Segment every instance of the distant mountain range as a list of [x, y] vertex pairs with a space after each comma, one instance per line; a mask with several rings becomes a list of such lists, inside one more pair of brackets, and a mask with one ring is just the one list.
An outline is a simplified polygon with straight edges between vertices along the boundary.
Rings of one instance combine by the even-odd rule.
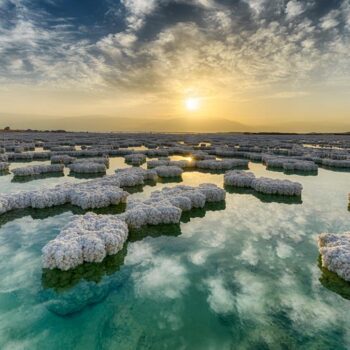
[[194, 117], [190, 118], [175, 118], [153, 119], [110, 117], [102, 116], [87, 116], [59, 118], [50, 117], [46, 118], [38, 116], [23, 115], [19, 116], [10, 115], [0, 116], [0, 129], [8, 125], [13, 129], [30, 129], [47, 130], [63, 129], [69, 131], [86, 131], [109, 132], [115, 131], [128, 132], [233, 132], [336, 132], [345, 132], [350, 131], [350, 122], [347, 124], [336, 124], [331, 120], [326, 123], [321, 123], [317, 125], [306, 121], [297, 121], [285, 123], [281, 123], [277, 125], [247, 125], [228, 119], [223, 118], [207, 119]]

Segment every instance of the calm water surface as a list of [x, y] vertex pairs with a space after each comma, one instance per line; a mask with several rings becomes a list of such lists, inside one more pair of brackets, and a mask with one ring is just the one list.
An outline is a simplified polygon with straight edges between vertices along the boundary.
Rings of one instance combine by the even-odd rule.
[[[302, 203], [279, 201], [275, 198], [257, 196], [250, 192], [237, 193], [228, 187], [227, 202], [185, 214], [180, 225], [144, 228], [130, 233], [130, 239], [123, 251], [99, 264], [86, 264], [71, 272], [43, 271], [41, 267], [41, 249], [49, 240], [53, 239], [78, 210], [68, 206], [44, 210], [29, 210], [10, 213], [0, 217], [0, 349], [290, 349], [350, 349], [350, 286], [326, 271], [319, 269], [316, 239], [317, 233], [350, 231], [350, 215], [347, 196], [350, 191], [350, 173], [336, 172], [320, 169], [318, 176], [299, 176], [267, 171], [263, 165], [251, 163], [250, 168], [256, 175], [290, 179], [301, 182], [304, 187]], [[0, 192], [38, 188], [68, 181], [83, 181], [65, 173], [64, 177], [39, 179], [23, 183], [13, 182], [12, 175], [0, 176]], [[223, 175], [184, 172], [183, 183], [193, 186], [208, 181], [223, 187]], [[160, 184], [140, 188], [131, 196], [146, 197], [156, 189], [174, 184]], [[119, 167], [127, 167], [122, 158], [111, 158], [109, 174]], [[16, 162], [12, 167], [24, 165]]]

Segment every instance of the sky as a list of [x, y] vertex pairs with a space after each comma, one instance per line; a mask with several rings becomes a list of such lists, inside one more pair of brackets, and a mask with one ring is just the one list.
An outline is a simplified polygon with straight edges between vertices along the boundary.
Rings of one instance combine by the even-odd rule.
[[350, 0], [114, 0], [0, 0], [0, 127], [7, 125], [20, 128], [41, 128], [60, 127], [69, 130], [126, 130], [147, 129], [158, 131], [350, 131]]

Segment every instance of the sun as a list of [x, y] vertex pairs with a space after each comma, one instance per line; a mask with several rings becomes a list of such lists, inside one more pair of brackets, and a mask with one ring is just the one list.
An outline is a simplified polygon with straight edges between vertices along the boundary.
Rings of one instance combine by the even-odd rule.
[[192, 98], [187, 98], [185, 101], [185, 105], [187, 110], [190, 111], [194, 111], [198, 110], [200, 106], [200, 102], [199, 98], [195, 98], [191, 97]]

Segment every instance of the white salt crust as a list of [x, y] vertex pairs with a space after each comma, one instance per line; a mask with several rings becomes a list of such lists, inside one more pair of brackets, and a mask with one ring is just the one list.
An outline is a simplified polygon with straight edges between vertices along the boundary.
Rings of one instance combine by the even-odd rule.
[[248, 167], [248, 160], [242, 159], [225, 159], [223, 160], [201, 160], [196, 162], [196, 168], [202, 169], [217, 170], [228, 170], [236, 168]]
[[197, 187], [193, 187], [181, 185], [170, 188], [166, 187], [159, 191], [153, 191], [149, 199], [142, 201], [135, 199], [130, 199], [127, 203], [127, 207], [125, 212], [119, 216], [124, 219], [130, 227], [136, 228], [147, 224], [152, 225], [178, 223], [181, 217], [182, 211], [187, 211], [193, 208], [203, 208], [206, 202], [217, 202], [225, 199], [225, 191], [213, 184], [202, 184]]
[[68, 165], [68, 167], [72, 172], [82, 174], [104, 173], [106, 172], [106, 167], [104, 163], [102, 163], [83, 161], [85, 162], [75, 162]]
[[9, 163], [5, 162], [0, 162], [0, 171], [8, 171], [9, 169]]
[[161, 177], [165, 177], [163, 178], [172, 177], [178, 177], [182, 175], [183, 171], [183, 169], [177, 166], [159, 166], [155, 168], [154, 169], [154, 170], [160, 178]]
[[297, 159], [282, 157], [278, 157], [264, 156], [262, 159], [267, 166], [267, 167], [274, 168], [279, 168], [288, 171], [300, 171], [313, 172], [318, 170], [318, 166], [313, 161], [309, 161]]
[[43, 174], [52, 173], [62, 173], [64, 169], [64, 165], [62, 164], [52, 164], [50, 165], [39, 165], [29, 166], [12, 169], [12, 173], [16, 176], [30, 176]]
[[146, 155], [144, 154], [139, 153], [135, 153], [133, 154], [125, 155], [124, 157], [126, 162], [133, 165], [138, 166], [139, 166], [146, 162]]
[[321, 255], [322, 262], [322, 266], [335, 273], [340, 277], [345, 280], [350, 282], [350, 232], [341, 234], [323, 233], [318, 236], [318, 241], [319, 251]]
[[[114, 254], [121, 250], [128, 236], [128, 227], [137, 228], [145, 225], [174, 224], [179, 223], [182, 212], [196, 208], [203, 208], [206, 202], [217, 202], [225, 199], [225, 191], [212, 184], [202, 184], [198, 187], [178, 186], [171, 188], [164, 188], [160, 191], [153, 192], [150, 198], [144, 201], [134, 200], [129, 200], [125, 213], [118, 215], [100, 215], [89, 213], [77, 217], [65, 227], [55, 239], [46, 244], [42, 250], [44, 268], [67, 270], [74, 268], [85, 262], [101, 262], [107, 255]], [[80, 193], [76, 194], [80, 199]]]
[[51, 163], [61, 163], [67, 165], [74, 162], [77, 159], [74, 157], [72, 157], [66, 154], [61, 154], [63, 155], [55, 155], [51, 156]]
[[301, 196], [302, 190], [302, 185], [296, 182], [292, 182], [288, 180], [283, 180], [267, 178], [263, 177], [259, 178], [255, 178], [254, 174], [250, 172], [236, 171], [228, 171], [224, 176], [224, 184], [226, 185], [240, 187], [251, 188], [258, 192], [266, 194], [276, 195], [295, 196]]
[[115, 254], [122, 249], [128, 235], [128, 228], [125, 222], [119, 219], [114, 215], [99, 215], [92, 213], [88, 213], [82, 216], [78, 216], [71, 222], [67, 224], [57, 237], [46, 244], [42, 250], [43, 256], [43, 267], [51, 269], [57, 268], [61, 270], [68, 270], [76, 267], [86, 262], [101, 262], [106, 256]]
[[78, 206], [84, 209], [106, 207], [110, 205], [116, 205], [125, 201], [128, 194], [119, 187], [130, 187], [144, 184], [144, 181], [148, 180], [153, 181], [157, 179], [157, 174], [152, 170], [148, 170], [140, 168], [131, 168], [127, 169], [118, 170], [115, 175], [111, 175], [85, 182], [73, 184], [67, 183], [50, 188], [44, 188], [40, 190], [26, 191], [21, 191], [5, 194], [0, 194], [0, 214], [16, 209], [33, 208], [45, 208], [70, 203]]

